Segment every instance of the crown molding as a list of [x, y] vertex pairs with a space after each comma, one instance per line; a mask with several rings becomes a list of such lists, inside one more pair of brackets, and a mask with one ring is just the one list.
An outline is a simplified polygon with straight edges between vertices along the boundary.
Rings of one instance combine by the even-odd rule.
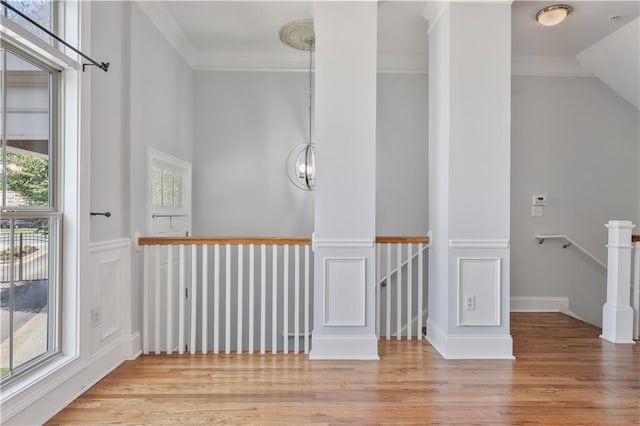
[[573, 77], [593, 77], [593, 75], [585, 70], [575, 58], [571, 57], [541, 56], [512, 56], [512, 75], [529, 76], [550, 76]]
[[168, 41], [176, 50], [181, 57], [193, 68], [193, 63], [196, 56], [196, 50], [182, 31], [179, 26], [161, 1], [150, 1], [136, 0], [136, 3], [154, 25], [165, 37]]

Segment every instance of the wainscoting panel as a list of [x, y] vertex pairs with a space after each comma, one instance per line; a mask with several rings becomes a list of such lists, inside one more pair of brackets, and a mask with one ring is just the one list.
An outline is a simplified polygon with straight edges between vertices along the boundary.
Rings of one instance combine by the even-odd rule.
[[325, 309], [324, 326], [365, 326], [366, 277], [365, 258], [362, 258], [325, 258]]
[[499, 326], [501, 314], [501, 257], [458, 257], [457, 301], [457, 326]]

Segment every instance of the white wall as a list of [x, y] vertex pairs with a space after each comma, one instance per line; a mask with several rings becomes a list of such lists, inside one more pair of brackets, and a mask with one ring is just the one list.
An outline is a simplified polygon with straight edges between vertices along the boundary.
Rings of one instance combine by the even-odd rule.
[[[571, 311], [593, 324], [600, 325], [606, 290], [605, 270], [572, 248], [562, 249], [558, 243], [549, 241], [539, 246], [533, 236], [538, 233], [567, 234], [606, 263], [606, 230], [603, 225], [610, 219], [636, 220], [638, 216], [638, 161], [639, 123], [637, 110], [595, 78], [539, 77], [513, 77], [512, 88], [512, 186], [511, 209], [512, 296], [569, 297]], [[531, 196], [535, 194], [546, 194], [549, 200], [543, 217], [530, 217]]]
[[285, 170], [285, 161], [290, 150], [308, 140], [308, 77], [306, 73], [284, 72], [202, 72], [195, 72], [195, 135], [193, 176], [194, 235], [259, 236], [310, 236], [313, 230], [313, 204], [314, 194], [297, 189], [288, 180]]
[[424, 74], [378, 74], [377, 144], [376, 153], [376, 235], [426, 235], [428, 231], [428, 94], [428, 77]]
[[110, 63], [109, 72], [104, 72], [94, 67], [87, 69], [91, 76], [91, 115], [92, 119], [91, 134], [91, 212], [111, 212], [112, 216], [108, 218], [101, 216], [91, 217], [91, 242], [95, 242], [118, 238], [129, 237], [129, 165], [128, 106], [129, 100], [126, 89], [129, 76], [128, 57], [125, 50], [129, 31], [126, 17], [130, 10], [123, 2], [94, 2], [92, 8], [93, 16], [91, 28], [92, 38], [92, 51], [100, 60]]
[[[307, 141], [308, 77], [306, 73], [282, 72], [217, 72], [197, 71], [195, 75], [195, 133], [193, 178], [194, 210], [194, 235], [271, 236], [310, 236], [313, 231], [314, 194], [301, 191], [288, 182], [284, 165], [289, 149]], [[426, 235], [427, 228], [427, 75], [378, 74], [377, 156], [377, 235]]]

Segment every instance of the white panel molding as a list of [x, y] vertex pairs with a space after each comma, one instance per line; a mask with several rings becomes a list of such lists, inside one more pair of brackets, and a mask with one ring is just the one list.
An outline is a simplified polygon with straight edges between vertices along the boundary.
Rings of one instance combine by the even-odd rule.
[[375, 239], [371, 238], [361, 239], [341, 239], [321, 238], [317, 238], [313, 237], [313, 248], [371, 248], [375, 247]]
[[531, 76], [550, 76], [573, 77], [595, 77], [583, 68], [575, 57], [536, 56], [522, 56], [512, 56], [512, 75]]
[[508, 239], [450, 239], [449, 244], [450, 248], [465, 249], [508, 249], [510, 243]]
[[432, 321], [428, 319], [427, 324], [427, 334], [426, 339], [440, 354], [445, 359], [499, 359], [512, 360], [516, 358], [513, 355], [513, 342], [511, 336], [507, 335], [448, 335]]
[[[366, 314], [366, 258], [362, 257], [326, 257], [324, 260], [325, 291], [324, 304], [324, 326], [365, 326]], [[357, 300], [359, 305], [354, 306], [350, 305], [348, 313], [334, 305], [342, 298], [340, 294], [333, 294], [347, 291], [350, 290], [355, 294], [350, 294], [348, 300], [353, 301]], [[346, 271], [344, 267], [348, 267], [351, 271]], [[345, 277], [341, 276], [347, 272], [348, 276]], [[341, 268], [341, 271], [336, 270], [337, 267]]]
[[379, 360], [378, 351], [378, 341], [376, 335], [323, 335], [313, 334], [313, 344], [309, 356], [310, 360]]
[[[497, 257], [490, 257], [486, 258], [478, 257], [458, 257], [457, 262], [457, 326], [499, 326], [501, 317], [501, 258]], [[463, 272], [465, 264], [477, 264], [482, 263], [493, 266], [493, 281], [492, 285], [494, 298], [493, 302], [494, 306], [492, 318], [480, 319], [470, 320], [472, 319], [465, 319], [465, 312], [475, 312], [473, 311], [465, 311], [465, 275]], [[482, 294], [488, 294], [488, 291], [483, 291]], [[474, 294], [479, 294], [479, 292], [474, 292]], [[477, 306], [478, 300], [475, 301]]]

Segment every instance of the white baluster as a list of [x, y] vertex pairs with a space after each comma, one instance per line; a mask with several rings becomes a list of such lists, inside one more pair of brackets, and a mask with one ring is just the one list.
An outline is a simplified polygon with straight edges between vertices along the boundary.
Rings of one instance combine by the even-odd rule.
[[299, 325], [300, 315], [299, 303], [300, 291], [300, 260], [299, 245], [295, 245], [294, 248], [294, 353], [299, 354], [299, 335], [300, 329]]
[[225, 291], [225, 302], [226, 300], [225, 309], [225, 353], [231, 353], [231, 248], [230, 244], [226, 244], [226, 254], [225, 258], [226, 262], [225, 272], [226, 276]]
[[169, 245], [167, 247], [167, 263], [166, 300], [166, 339], [167, 339], [166, 346], [166, 354], [172, 354], [172, 342], [173, 320], [172, 292], [173, 282], [173, 246]]
[[288, 296], [289, 262], [289, 245], [284, 245], [284, 268], [283, 275], [284, 273], [283, 282], [283, 351], [286, 355], [288, 352], [288, 307], [289, 309]]
[[156, 259], [154, 267], [155, 271], [154, 278], [155, 276], [155, 287], [154, 291], [155, 301], [155, 312], [154, 310], [155, 318], [155, 340], [154, 344], [155, 348], [155, 353], [159, 354], [161, 349], [160, 345], [161, 327], [161, 317], [160, 313], [161, 305], [160, 289], [161, 285], [161, 258], [160, 256], [161, 246], [157, 245], [159, 246], [155, 246], [155, 257]]
[[391, 328], [391, 247], [392, 247], [390, 243], [386, 243], [386, 261], [387, 265], [385, 282], [386, 284], [385, 290], [386, 302], [386, 340], [390, 340], [391, 336], [390, 332]]
[[214, 316], [213, 347], [214, 355], [219, 353], [219, 337], [220, 304], [220, 261], [219, 244], [215, 244], [214, 247]]
[[249, 306], [248, 310], [249, 316], [249, 323], [248, 350], [249, 354], [254, 354], [254, 313], [255, 281], [255, 255], [254, 257], [255, 249], [255, 245], [250, 243], [249, 250]]
[[143, 342], [143, 353], [148, 355], [149, 351], [149, 302], [150, 304], [149, 295], [149, 246], [145, 245], [143, 249], [143, 334], [142, 338]]
[[179, 291], [178, 295], [179, 299], [179, 321], [178, 354], [184, 354], [185, 344], [185, 299], [186, 295], [185, 290], [185, 250], [184, 244], [179, 244]]
[[396, 245], [397, 254], [396, 259], [397, 259], [396, 266], [396, 275], [397, 301], [396, 305], [397, 309], [397, 313], [396, 317], [397, 321], [396, 327], [397, 331], [397, 340], [401, 340], [402, 334], [401, 332], [402, 312], [401, 308], [402, 304], [402, 246], [399, 242]]
[[260, 353], [264, 355], [266, 348], [266, 245], [262, 243], [261, 248], [261, 310], [260, 333]]
[[190, 333], [190, 354], [196, 354], [196, 334], [197, 326], [196, 328], [197, 314], [197, 246], [194, 244], [191, 245], [191, 289], [190, 293], [191, 301], [191, 310]]
[[278, 289], [277, 274], [278, 267], [277, 260], [278, 247], [275, 243], [272, 246], [272, 308], [271, 306], [272, 314], [272, 341], [271, 345], [273, 354], [277, 353], [277, 341], [278, 323], [277, 319], [278, 313], [277, 293]]
[[242, 353], [243, 335], [243, 267], [243, 245], [238, 244], [237, 248], [238, 254], [238, 289], [237, 312], [237, 353]]
[[409, 242], [407, 250], [408, 257], [407, 270], [407, 340], [412, 340], [412, 295], [413, 291], [412, 282], [412, 244]]
[[376, 277], [375, 281], [376, 301], [376, 335], [379, 340], [380, 338], [380, 314], [381, 304], [380, 300], [381, 294], [381, 283], [380, 285], [381, 277], [381, 258], [381, 245], [376, 243]]
[[640, 320], [640, 243], [637, 242], [632, 244], [634, 248], [634, 269], [632, 299], [632, 305], [634, 312], [634, 328], [633, 335], [635, 340], [638, 340], [639, 336]]
[[423, 310], [423, 256], [424, 247], [423, 243], [419, 243], [418, 248], [418, 312], [418, 328], [417, 332], [419, 341], [422, 339], [422, 330], [423, 324], [422, 320]]
[[203, 245], [202, 250], [202, 353], [206, 354], [208, 351], [207, 342], [208, 344], [207, 334], [208, 336], [208, 302], [208, 245]]
[[307, 355], [309, 352], [309, 337], [310, 331], [309, 326], [310, 297], [309, 293], [310, 289], [309, 282], [310, 272], [309, 245], [305, 245], [305, 275], [304, 279], [305, 293], [304, 314], [305, 320], [304, 333], [304, 351]]

